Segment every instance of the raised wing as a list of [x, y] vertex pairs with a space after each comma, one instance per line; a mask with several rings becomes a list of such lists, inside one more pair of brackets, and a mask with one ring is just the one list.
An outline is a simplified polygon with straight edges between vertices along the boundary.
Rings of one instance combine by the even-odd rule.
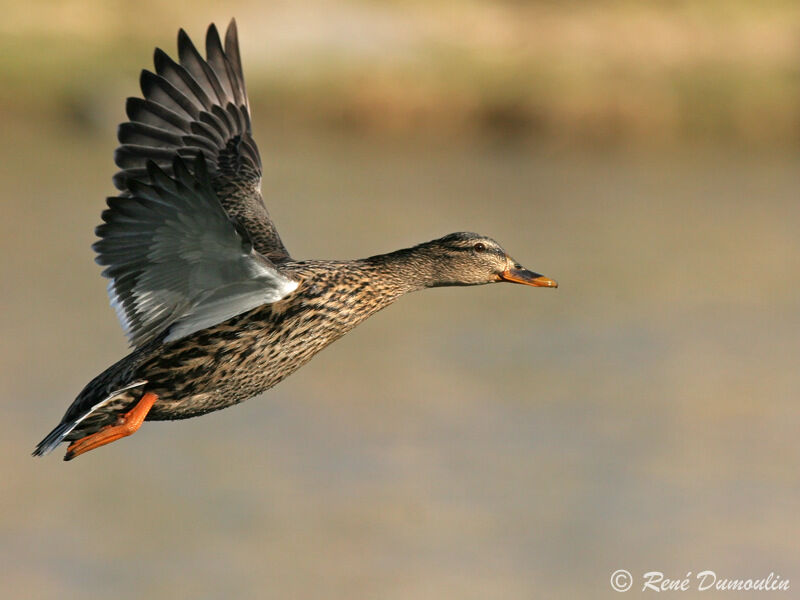
[[118, 137], [121, 144], [115, 152], [115, 162], [122, 169], [114, 176], [114, 184], [124, 194], [130, 192], [130, 182], [147, 178], [147, 161], [152, 161], [169, 174], [176, 156], [192, 158], [201, 153], [205, 155], [214, 189], [224, 209], [246, 229], [257, 251], [276, 263], [289, 258], [261, 197], [261, 162], [256, 144], [252, 137], [250, 116], [239, 50], [236, 23], [232, 20], [226, 32], [224, 49], [215, 25], [209, 25], [206, 37], [206, 60], [202, 57], [186, 33], [181, 29], [178, 36], [178, 63], [159, 48], [154, 53], [155, 73], [143, 69], [140, 80], [143, 98], [129, 98], [125, 107], [130, 121], [119, 126]]
[[216, 195], [204, 158], [201, 153], [193, 162], [191, 171], [183, 159], [177, 156], [170, 166], [171, 175], [151, 161], [146, 164], [142, 181], [131, 177], [127, 181], [128, 195], [108, 199], [108, 208], [102, 215], [104, 222], [96, 231], [100, 240], [94, 244], [98, 263], [107, 267], [102, 274], [110, 279], [109, 296], [132, 346], [140, 346], [169, 330], [163, 341], [171, 341], [218, 323], [263, 304], [277, 301], [293, 291], [298, 284], [278, 272], [272, 262], [255, 250], [245, 229], [227, 216]]

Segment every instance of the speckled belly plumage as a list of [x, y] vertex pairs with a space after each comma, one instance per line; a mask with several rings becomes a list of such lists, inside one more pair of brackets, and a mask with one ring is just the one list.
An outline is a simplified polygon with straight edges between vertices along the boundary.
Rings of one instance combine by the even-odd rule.
[[295, 275], [305, 279], [296, 293], [282, 301], [257, 308], [213, 327], [165, 344], [157, 340], [135, 351], [105, 371], [86, 386], [81, 396], [93, 394], [97, 401], [136, 381], [147, 382], [113, 397], [110, 401], [91, 413], [66, 439], [78, 439], [116, 421], [119, 414], [128, 410], [148, 391], [159, 396], [147, 416], [147, 420], [176, 420], [197, 416], [242, 402], [271, 388], [306, 363], [320, 350], [346, 333], [371, 314], [392, 302], [394, 294], [367, 292], [357, 282], [364, 273], [342, 271], [315, 264], [312, 271], [299, 267]]

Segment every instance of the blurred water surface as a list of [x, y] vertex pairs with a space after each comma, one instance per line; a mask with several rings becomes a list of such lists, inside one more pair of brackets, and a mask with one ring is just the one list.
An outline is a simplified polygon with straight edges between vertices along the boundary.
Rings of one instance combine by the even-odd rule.
[[797, 557], [800, 455], [797, 444], [800, 340], [800, 155], [707, 149], [661, 154], [565, 152], [490, 142], [381, 141], [263, 129], [256, 132], [265, 166], [264, 194], [288, 248], [298, 257], [354, 258], [406, 246], [460, 229], [494, 236], [524, 265], [559, 280], [558, 291], [507, 285], [432, 290], [409, 296], [364, 324], [272, 391], [235, 408], [188, 421], [146, 424], [136, 435], [65, 465], [57, 455], [34, 461], [28, 454], [88, 380], [127, 351], [89, 247], [111, 176], [112, 136], [90, 137], [53, 122], [23, 121], [5, 123], [13, 143], [0, 146], [0, 178], [3, 187], [0, 383], [5, 415], [0, 425], [0, 577], [6, 598], [100, 597], [133, 598], [613, 598], [607, 579], [614, 569], [660, 570], [678, 577], [707, 568], [732, 577], [762, 577], [773, 571], [800, 587]]

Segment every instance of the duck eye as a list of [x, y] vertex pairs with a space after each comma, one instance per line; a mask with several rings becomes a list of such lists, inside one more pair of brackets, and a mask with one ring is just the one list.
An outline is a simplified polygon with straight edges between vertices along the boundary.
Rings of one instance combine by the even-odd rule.
[[479, 252], [484, 252], [486, 248], [485, 244], [478, 242], [473, 247], [474, 251]]

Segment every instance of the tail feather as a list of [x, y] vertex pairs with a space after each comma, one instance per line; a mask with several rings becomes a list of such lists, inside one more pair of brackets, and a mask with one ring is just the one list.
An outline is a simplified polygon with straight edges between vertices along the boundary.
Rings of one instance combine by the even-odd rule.
[[91, 388], [91, 383], [82, 393], [70, 408], [62, 421], [37, 445], [32, 454], [34, 456], [42, 456], [54, 450], [80, 424], [96, 411], [104, 407], [125, 393], [134, 388], [140, 387], [146, 384], [147, 380], [138, 380], [114, 390], [100, 401], [89, 407], [80, 409], [77, 413], [73, 409], [75, 405], [80, 405], [86, 390]]
[[62, 422], [51, 431], [36, 447], [32, 454], [34, 456], [43, 456], [53, 450], [64, 441], [65, 437], [76, 427], [77, 421], [74, 420], [66, 422]]

